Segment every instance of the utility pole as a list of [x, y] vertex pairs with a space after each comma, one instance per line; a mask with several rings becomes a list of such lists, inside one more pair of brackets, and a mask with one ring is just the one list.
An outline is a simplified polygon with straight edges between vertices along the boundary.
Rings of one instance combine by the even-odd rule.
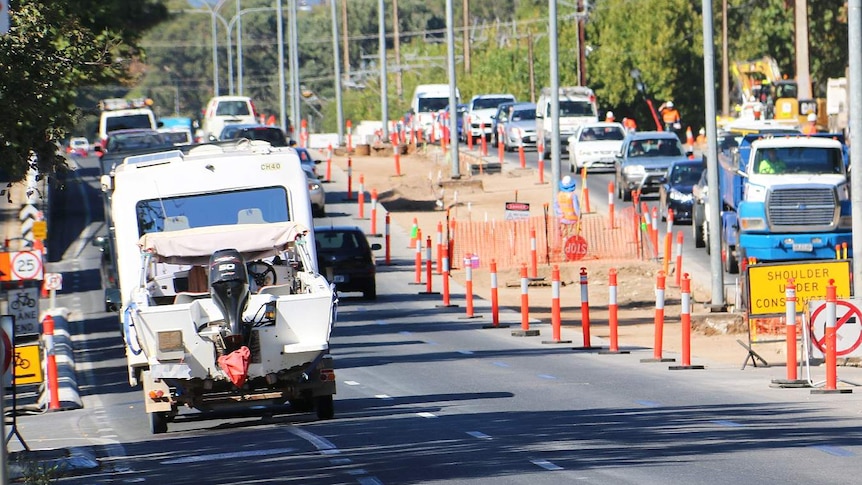
[[528, 33], [528, 49], [529, 71], [530, 97], [532, 103], [536, 103], [536, 99], [535, 92], [536, 94], [535, 83], [534, 58], [533, 53], [533, 40], [532, 33], [530, 30]]
[[463, 39], [464, 61], [464, 70], [465, 74], [469, 74], [471, 71], [471, 61], [470, 38], [469, 8], [469, 0], [463, 0], [462, 4], [463, 26]]
[[584, 0], [578, 0], [577, 7], [578, 21], [577, 19], [578, 31], [578, 42], [579, 60], [578, 64], [579, 80], [579, 86], [586, 86], [586, 57], [585, 30], [586, 12], [584, 8]]
[[343, 38], [342, 42], [343, 48], [343, 74], [345, 80], [350, 79], [350, 71], [348, 34], [347, 7], [347, 0], [342, 0], [342, 24]]
[[396, 94], [399, 100], [403, 99], [402, 77], [400, 51], [399, 26], [398, 0], [393, 0], [393, 27], [395, 63], [396, 81]]
[[728, 24], [727, 20], [728, 10], [728, 0], [722, 0], [722, 56], [721, 77], [722, 111], [722, 116], [729, 116], [730, 112], [729, 87], [729, 70], [728, 47]]
[[389, 137], [388, 114], [388, 88], [386, 55], [385, 24], [385, 0], [379, 0], [378, 4], [379, 42], [380, 84], [382, 132], [383, 136], [383, 142], [387, 141]]
[[808, 30], [808, 19], [807, 0], [795, 0], [795, 32], [796, 54], [796, 75], [798, 90], [798, 99], [812, 99], [812, 93], [810, 76]]
[[333, 57], [334, 75], [337, 117], [337, 128], [339, 145], [344, 142], [344, 127], [345, 123], [344, 119], [342, 95], [342, 83], [341, 72], [339, 62], [338, 25], [336, 0], [330, 0], [332, 33], [333, 37]]

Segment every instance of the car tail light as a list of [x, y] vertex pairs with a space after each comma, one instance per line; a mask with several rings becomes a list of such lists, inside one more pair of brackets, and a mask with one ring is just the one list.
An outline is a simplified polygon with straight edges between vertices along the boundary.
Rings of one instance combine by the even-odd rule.
[[319, 377], [321, 381], [334, 381], [335, 379], [335, 374], [333, 369], [321, 369], [320, 372]]

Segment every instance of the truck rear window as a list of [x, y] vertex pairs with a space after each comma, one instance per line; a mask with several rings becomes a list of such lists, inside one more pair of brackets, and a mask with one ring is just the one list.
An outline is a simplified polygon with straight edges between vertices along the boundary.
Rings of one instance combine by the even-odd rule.
[[142, 128], [151, 129], [155, 128], [148, 114], [137, 114], [133, 115], [109, 116], [105, 118], [105, 131], [106, 133], [117, 130], [128, 129], [140, 129]]

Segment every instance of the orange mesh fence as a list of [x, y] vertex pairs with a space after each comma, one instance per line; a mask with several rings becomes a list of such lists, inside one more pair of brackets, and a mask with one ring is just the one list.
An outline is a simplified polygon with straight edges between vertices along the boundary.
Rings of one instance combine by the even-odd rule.
[[[644, 250], [639, 244], [649, 243], [649, 238], [640, 234], [639, 218], [633, 207], [627, 207], [617, 213], [614, 228], [609, 227], [607, 217], [597, 214], [587, 214], [582, 218], [579, 226], [563, 224], [554, 216], [538, 216], [517, 220], [477, 222], [458, 220], [454, 229], [448, 235], [453, 256], [451, 260], [454, 267], [463, 267], [466, 258], [471, 257], [472, 265], [487, 268], [492, 259], [496, 261], [498, 269], [517, 268], [531, 260], [531, 229], [535, 229], [537, 259], [539, 264], [550, 264], [579, 259], [641, 259]], [[569, 237], [579, 235], [585, 244], [574, 256], [567, 259], [565, 244]]]

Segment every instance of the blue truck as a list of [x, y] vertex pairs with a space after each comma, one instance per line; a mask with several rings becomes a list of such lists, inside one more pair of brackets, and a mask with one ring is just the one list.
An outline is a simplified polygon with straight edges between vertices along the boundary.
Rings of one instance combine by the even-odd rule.
[[[809, 136], [795, 135], [753, 134], [742, 137], [739, 147], [719, 155], [719, 185], [721, 204], [721, 251], [724, 270], [731, 274], [740, 272], [750, 257], [762, 262], [828, 259], [836, 258], [836, 248], [845, 244], [850, 253], [852, 235], [851, 206], [847, 151], [840, 135], [828, 134]], [[705, 232], [709, 238], [710, 230], [707, 223]], [[771, 160], [771, 164], [764, 164], [764, 159]]]

